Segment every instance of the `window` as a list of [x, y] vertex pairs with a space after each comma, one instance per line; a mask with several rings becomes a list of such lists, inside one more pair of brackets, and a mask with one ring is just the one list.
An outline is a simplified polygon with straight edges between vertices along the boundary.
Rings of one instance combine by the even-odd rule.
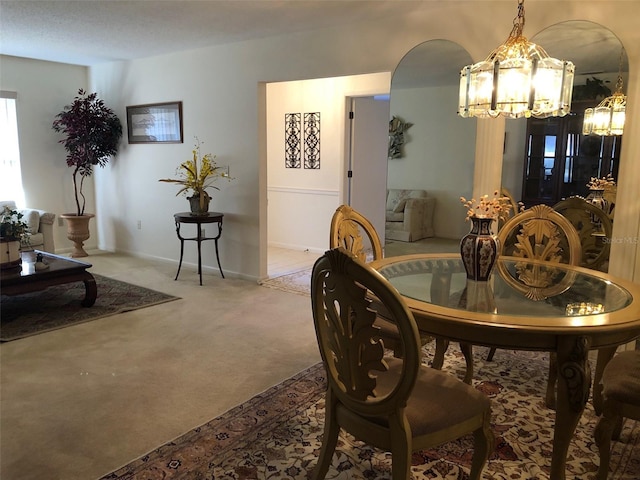
[[0, 98], [0, 200], [14, 200], [18, 207], [25, 207], [25, 202], [20, 165], [20, 158], [16, 106], [17, 93], [13, 92], [1, 91]]
[[524, 160], [523, 191], [522, 200], [527, 207], [542, 203], [552, 206], [562, 199], [575, 195], [585, 196], [589, 193], [587, 184], [591, 177], [602, 177], [610, 173], [617, 178], [622, 136], [603, 137], [595, 135], [583, 136], [582, 132], [583, 112], [585, 107], [593, 104], [593, 100], [585, 102], [574, 102], [571, 114], [564, 117], [550, 117], [545, 119], [531, 118], [527, 119], [527, 136]]

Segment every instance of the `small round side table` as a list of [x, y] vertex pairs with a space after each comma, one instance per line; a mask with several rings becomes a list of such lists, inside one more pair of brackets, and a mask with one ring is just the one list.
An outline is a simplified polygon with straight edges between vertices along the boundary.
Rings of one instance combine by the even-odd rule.
[[[200, 285], [202, 285], [201, 247], [202, 242], [208, 240], [214, 240], [216, 256], [218, 265], [222, 278], [225, 278], [221, 267], [218, 246], [218, 240], [221, 236], [222, 232], [223, 214], [219, 212], [209, 212], [199, 215], [194, 215], [190, 212], [182, 212], [174, 214], [177, 235], [180, 241], [180, 257], [178, 270], [174, 280], [177, 280], [179, 275], [183, 258], [185, 240], [197, 242], [198, 258], [198, 270]], [[197, 237], [183, 237], [180, 232], [181, 223], [192, 224], [196, 224], [197, 228]], [[202, 233], [202, 224], [212, 224], [217, 223], [217, 235], [214, 237], [205, 237]]]

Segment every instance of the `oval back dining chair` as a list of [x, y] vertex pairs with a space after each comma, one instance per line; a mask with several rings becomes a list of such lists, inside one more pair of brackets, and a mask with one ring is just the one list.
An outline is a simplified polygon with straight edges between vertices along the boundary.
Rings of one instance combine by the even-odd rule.
[[[360, 213], [347, 205], [340, 205], [335, 211], [331, 221], [330, 232], [330, 247], [335, 248], [341, 246], [352, 253], [363, 262], [367, 262], [367, 257], [371, 256], [373, 261], [383, 258], [383, 249], [379, 236], [372, 223]], [[363, 234], [367, 237], [370, 249], [366, 248], [363, 239]]]
[[573, 196], [554, 204], [553, 209], [567, 218], [578, 232], [582, 249], [582, 257], [580, 265], [592, 269], [606, 271], [610, 252], [610, 241], [612, 233], [612, 223], [608, 213], [579, 196]]
[[[447, 373], [422, 365], [418, 330], [412, 314], [397, 291], [384, 277], [343, 248], [329, 250], [314, 263], [311, 281], [311, 301], [317, 341], [327, 376], [324, 435], [318, 461], [312, 476], [314, 480], [324, 479], [331, 464], [341, 427], [361, 441], [392, 453], [392, 480], [409, 480], [411, 476], [411, 458], [413, 452], [436, 446], [472, 433], [474, 437], [474, 450], [470, 475], [471, 480], [480, 479], [485, 464], [494, 447], [494, 436], [490, 426], [491, 411], [489, 398], [478, 390]], [[382, 305], [398, 329], [403, 345], [404, 357], [386, 356], [375, 325], [376, 313], [372, 305], [373, 298], [376, 305]]]
[[[535, 205], [509, 219], [498, 232], [498, 238], [501, 248], [501, 255], [505, 255], [575, 265], [579, 265], [582, 259], [582, 250], [578, 233], [569, 220], [549, 206], [545, 205]], [[545, 288], [549, 285], [551, 271], [544, 266], [535, 264], [529, 269], [522, 270], [517, 272], [522, 286], [527, 289], [526, 295], [532, 299], [543, 300]], [[549, 371], [545, 401], [549, 408], [555, 408], [555, 387], [557, 380], [557, 359], [555, 353], [550, 353]], [[496, 349], [491, 348], [487, 357], [488, 362], [493, 359]]]
[[[369, 257], [374, 260], [383, 258], [383, 250], [379, 236], [372, 223], [360, 213], [348, 205], [340, 205], [332, 217], [330, 228], [330, 248], [342, 247], [353, 254], [362, 262], [367, 262]], [[383, 340], [386, 347], [392, 349], [397, 357], [402, 355], [402, 347], [397, 327], [392, 323], [379, 315], [375, 323], [380, 329], [380, 336]], [[369, 247], [365, 246], [363, 236], [368, 239]]]

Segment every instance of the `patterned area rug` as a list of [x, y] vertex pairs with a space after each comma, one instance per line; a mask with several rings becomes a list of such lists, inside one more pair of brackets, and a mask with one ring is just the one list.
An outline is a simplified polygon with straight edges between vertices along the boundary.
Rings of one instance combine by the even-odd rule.
[[45, 290], [16, 296], [2, 296], [1, 307], [1, 318], [0, 341], [5, 342], [113, 315], [178, 299], [177, 297], [95, 274], [98, 294], [95, 304], [91, 307], [81, 307], [85, 294], [84, 282], [77, 282], [49, 287]]
[[261, 284], [262, 286], [292, 293], [309, 296], [310, 294], [310, 289], [311, 269], [307, 269], [274, 278], [266, 280]]
[[[238, 406], [219, 417], [162, 446], [125, 466], [105, 476], [101, 480], [204, 479], [227, 480], [283, 479], [306, 480], [316, 463], [323, 433], [325, 375], [321, 365], [316, 365]], [[497, 439], [496, 450], [485, 468], [483, 479], [518, 480], [548, 479], [555, 412], [546, 408], [543, 401], [548, 357], [545, 353], [498, 351], [493, 362], [486, 362], [486, 348], [475, 348], [476, 387], [491, 397], [493, 411], [492, 426]], [[391, 479], [391, 458], [389, 453], [375, 450], [342, 432], [327, 479]], [[413, 479], [468, 479], [472, 449], [472, 436], [432, 449], [413, 454]], [[590, 403], [582, 417], [570, 447], [567, 464], [567, 479], [594, 479], [599, 457], [592, 437], [596, 418]], [[619, 443], [613, 442], [610, 479], [633, 480], [640, 478], [640, 423], [626, 420]], [[464, 358], [452, 348], [447, 354], [444, 369], [461, 378], [464, 372]], [[433, 346], [425, 346], [426, 359], [431, 358]]]

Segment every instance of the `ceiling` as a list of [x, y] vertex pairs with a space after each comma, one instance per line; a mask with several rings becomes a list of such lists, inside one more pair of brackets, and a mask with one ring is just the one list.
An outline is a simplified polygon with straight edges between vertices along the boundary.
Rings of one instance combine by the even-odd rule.
[[[0, 0], [0, 54], [81, 65], [93, 65], [105, 62], [135, 59], [198, 48], [329, 27], [396, 15], [400, 13], [394, 0], [376, 1], [330, 0], [141, 0], [127, 1], [105, 0], [44, 0]], [[425, 2], [404, 0], [401, 13], [405, 14]]]
[[[105, 62], [130, 60], [198, 48], [329, 27], [396, 15], [431, 7], [438, 3], [419, 0], [403, 0], [401, 10], [396, 0], [370, 1], [350, 0], [104, 0], [0, 0], [0, 54], [81, 65], [94, 65]], [[613, 33], [590, 22], [573, 21], [549, 27], [542, 32], [524, 32], [530, 39], [543, 46], [552, 57], [570, 59], [576, 66], [576, 75], [596, 75], [602, 72], [618, 72], [620, 43]], [[452, 42], [447, 52], [436, 49], [423, 49], [424, 60], [415, 60], [405, 80], [394, 75], [394, 85], [399, 87], [401, 81], [411, 86], [429, 79], [430, 84], [441, 84], [448, 79], [458, 78], [460, 69], [471, 61], [468, 54]], [[510, 26], [505, 25], [505, 40]], [[623, 72], [628, 69], [625, 61]]]

